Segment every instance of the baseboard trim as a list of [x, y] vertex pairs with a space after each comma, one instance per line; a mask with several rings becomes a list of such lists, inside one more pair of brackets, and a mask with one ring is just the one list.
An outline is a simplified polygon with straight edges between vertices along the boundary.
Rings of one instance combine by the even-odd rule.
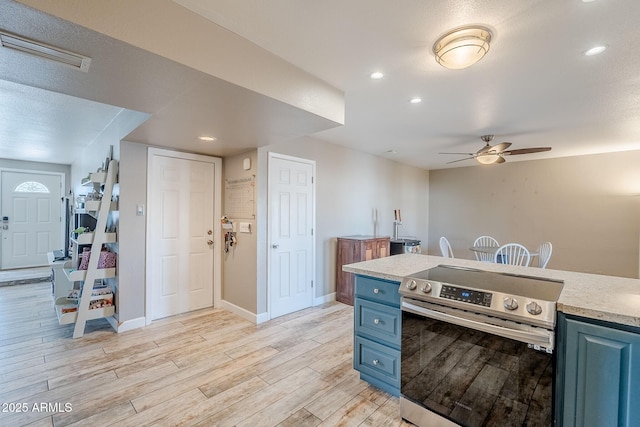
[[269, 320], [270, 320], [269, 314], [266, 312], [259, 314], [256, 317], [256, 323], [258, 324], [263, 323]]
[[[270, 319], [269, 313], [265, 312], [258, 314], [253, 313], [245, 309], [227, 301], [223, 299], [221, 307], [248, 320], [256, 324], [264, 323]], [[330, 302], [336, 301], [336, 293], [334, 292], [320, 297], [315, 298], [313, 304], [315, 306]]]
[[123, 322], [119, 322], [113, 317], [108, 317], [107, 320], [116, 331], [118, 333], [120, 333], [140, 328], [146, 326], [146, 317], [141, 317], [129, 320]]
[[316, 297], [314, 300], [314, 306], [320, 305], [326, 303], [336, 301], [336, 293], [334, 292], [320, 297]]
[[268, 313], [263, 313], [258, 315], [225, 300], [222, 300], [222, 308], [223, 308], [231, 312], [240, 316], [245, 319], [250, 321], [255, 324], [261, 323], [268, 320]]

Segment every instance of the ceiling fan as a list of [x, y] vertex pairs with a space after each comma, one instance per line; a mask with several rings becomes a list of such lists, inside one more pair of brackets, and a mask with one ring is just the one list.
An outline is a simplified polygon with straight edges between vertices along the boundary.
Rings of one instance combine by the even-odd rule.
[[479, 163], [483, 164], [504, 163], [505, 161], [504, 156], [527, 154], [550, 151], [552, 147], [537, 147], [511, 150], [507, 150], [512, 144], [509, 142], [503, 142], [492, 146], [490, 143], [493, 139], [495, 135], [484, 135], [480, 138], [486, 143], [484, 147], [474, 153], [453, 153], [449, 152], [441, 153], [439, 154], [452, 154], [465, 155], [470, 156], [465, 158], [447, 162], [447, 164], [458, 162], [466, 160], [474, 159]]

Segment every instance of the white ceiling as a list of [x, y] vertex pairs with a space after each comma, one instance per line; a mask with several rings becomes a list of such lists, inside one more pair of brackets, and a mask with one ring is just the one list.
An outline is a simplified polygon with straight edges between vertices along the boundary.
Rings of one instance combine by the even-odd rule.
[[[457, 156], [437, 154], [442, 151], [474, 152], [484, 145], [479, 136], [489, 133], [497, 135], [494, 142], [511, 141], [514, 149], [541, 146], [554, 147], [547, 153], [508, 157], [510, 161], [640, 149], [640, 56], [632, 49], [640, 43], [640, 2], [633, 0], [558, 1], [554, 0], [405, 0], [393, 3], [387, 0], [240, 0], [175, 0], [181, 4], [346, 92], [346, 125], [337, 127], [334, 123], [67, 22], [4, 0], [0, 1], [0, 28], [93, 56], [90, 73], [61, 73], [57, 64], [40, 65], [39, 60], [0, 51], [0, 95], [0, 157], [19, 156], [15, 147], [58, 145], [73, 138], [64, 137], [99, 127], [120, 111], [116, 108], [78, 105], [80, 114], [97, 113], [92, 117], [73, 114], [74, 101], [59, 104], [18, 85], [30, 86], [151, 114], [151, 118], [125, 139], [222, 156], [304, 134], [415, 166], [433, 168], [474, 165], [472, 161], [445, 165]], [[435, 40], [449, 29], [472, 23], [483, 24], [492, 29], [494, 36], [490, 51], [481, 62], [465, 70], [447, 70], [436, 64], [431, 49]], [[204, 149], [193, 137], [212, 127], [220, 128], [221, 141]], [[56, 110], [65, 107], [64, 116], [83, 120], [44, 120], [51, 128], [40, 130], [42, 111]], [[589, 58], [582, 53], [597, 44], [607, 44], [606, 52]], [[385, 72], [385, 79], [374, 81], [367, 76], [376, 69]], [[408, 102], [413, 95], [424, 98], [417, 106]], [[26, 132], [32, 120], [34, 131]]]
[[[250, 90], [235, 85], [99, 33], [9, 0], [0, 0], [0, 29], [15, 34], [91, 57], [92, 61], [88, 72], [84, 73], [69, 66], [0, 47], [0, 158], [70, 164], [83, 149], [106, 134], [114, 138], [205, 154], [220, 156], [233, 155], [256, 147], [306, 135], [335, 126], [335, 122]], [[213, 135], [218, 139], [211, 143], [198, 140], [200, 135]]]

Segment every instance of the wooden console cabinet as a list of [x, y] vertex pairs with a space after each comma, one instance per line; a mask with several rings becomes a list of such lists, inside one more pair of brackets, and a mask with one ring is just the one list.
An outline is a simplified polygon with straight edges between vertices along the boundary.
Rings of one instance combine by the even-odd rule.
[[363, 261], [389, 256], [390, 241], [390, 237], [358, 236], [347, 236], [337, 238], [336, 288], [336, 300], [346, 304], [353, 305], [354, 285], [354, 274], [341, 271], [343, 265]]

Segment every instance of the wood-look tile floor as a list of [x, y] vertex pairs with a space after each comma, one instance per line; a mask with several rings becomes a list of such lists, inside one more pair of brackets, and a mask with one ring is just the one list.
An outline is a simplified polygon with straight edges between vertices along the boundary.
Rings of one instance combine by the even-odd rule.
[[73, 325], [59, 326], [53, 309], [50, 283], [0, 287], [0, 426], [58, 426], [75, 425], [106, 426], [321, 426], [409, 426], [399, 416], [397, 399], [362, 381], [352, 366], [353, 330], [353, 308], [337, 302], [297, 312], [257, 326], [223, 309], [207, 309], [158, 321], [145, 328], [118, 334], [103, 320], [89, 321], [83, 338], [72, 339]]

